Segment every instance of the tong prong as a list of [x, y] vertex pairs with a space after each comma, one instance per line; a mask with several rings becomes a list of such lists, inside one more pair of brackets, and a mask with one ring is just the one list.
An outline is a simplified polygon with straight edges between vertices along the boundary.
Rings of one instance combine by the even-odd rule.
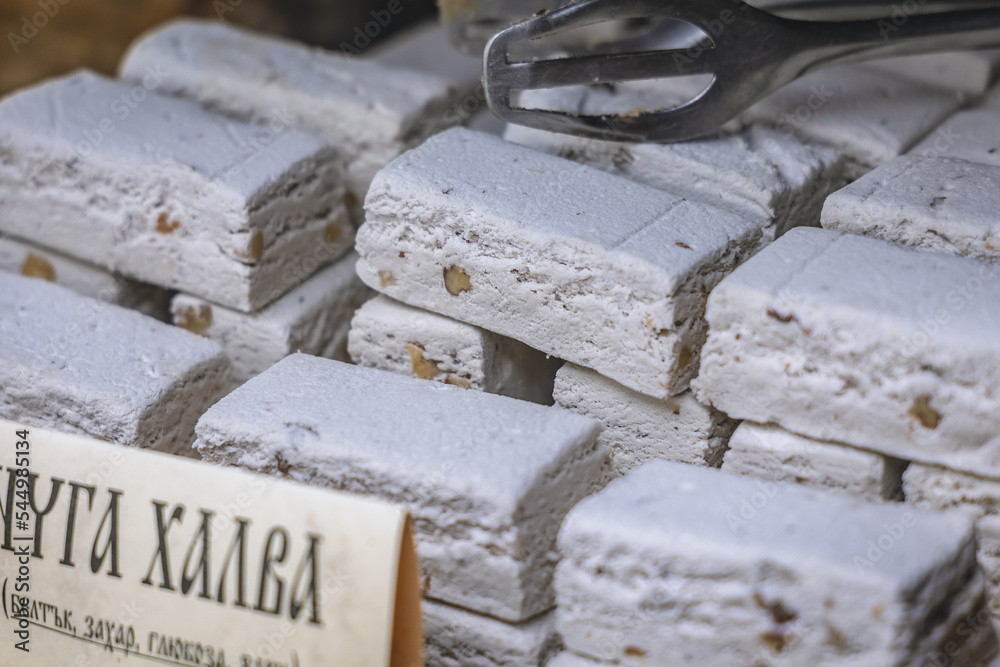
[[505, 75], [506, 82], [511, 88], [524, 90], [583, 84], [596, 84], [623, 81], [713, 73], [717, 66], [716, 60], [708, 50], [695, 59], [687, 58], [683, 49], [628, 54], [583, 56], [527, 62], [508, 63]]
[[[886, 33], [885, 22], [868, 19], [844, 21], [805, 21], [780, 17], [757, 9], [740, 0], [577, 0], [569, 5], [502, 30], [490, 42], [484, 55], [486, 100], [497, 115], [506, 120], [555, 131], [624, 140], [678, 141], [710, 134], [765, 95], [810, 72], [833, 65], [861, 62], [875, 58], [1000, 45], [1000, 8], [910, 16], [900, 29]], [[685, 21], [710, 36], [711, 46], [700, 46], [695, 57], [687, 57], [688, 49], [580, 56], [533, 62], [510, 63], [510, 45], [602, 21], [630, 18], [659, 18]], [[515, 109], [510, 106], [511, 90], [670, 77], [712, 73], [713, 81], [699, 96], [683, 105], [658, 110], [591, 116], [538, 109]], [[720, 30], [712, 29], [723, 15], [732, 17]]]

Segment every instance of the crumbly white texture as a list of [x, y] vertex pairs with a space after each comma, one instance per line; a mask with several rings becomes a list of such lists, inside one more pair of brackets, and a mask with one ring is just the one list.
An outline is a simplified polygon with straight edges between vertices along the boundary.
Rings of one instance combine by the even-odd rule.
[[986, 583], [989, 607], [994, 615], [1000, 616], [1000, 516], [987, 516], [980, 519], [977, 523], [977, 528], [979, 544], [978, 559], [986, 577]]
[[121, 277], [99, 267], [74, 259], [63, 254], [35, 244], [0, 235], [0, 269], [30, 277], [40, 278], [67, 288], [79, 294], [138, 311], [162, 321], [168, 321], [170, 293], [162, 288]]
[[551, 656], [561, 648], [561, 642], [555, 630], [554, 614], [550, 612], [520, 624], [512, 624], [430, 600], [424, 600], [422, 604], [425, 641], [425, 660], [428, 667], [543, 667]]
[[611, 450], [611, 462], [616, 475], [623, 475], [652, 460], [667, 460], [718, 468], [726, 450], [727, 442], [737, 423], [718, 411], [698, 403], [691, 391], [665, 399], [658, 399], [633, 391], [589, 369], [573, 364], [566, 364], [556, 374], [554, 397], [558, 406], [579, 414], [597, 419], [604, 427], [597, 441]]
[[163, 67], [169, 74], [163, 90], [194, 99], [212, 110], [244, 120], [273, 124], [285, 133], [289, 126], [319, 135], [339, 150], [349, 189], [360, 204], [375, 173], [398, 154], [455, 121], [452, 114], [457, 92], [444, 78], [413, 70], [386, 66], [309, 47], [286, 40], [254, 33], [215, 21], [187, 20], [172, 21], [139, 38], [121, 63], [120, 76], [126, 81], [140, 81], [149, 67]]
[[548, 405], [552, 405], [552, 390], [556, 372], [562, 362], [517, 341], [453, 319], [415, 308], [381, 295], [360, 307], [352, 322], [348, 342], [351, 359], [360, 365]]
[[0, 271], [0, 418], [37, 426], [92, 436], [120, 444], [191, 456], [196, 419], [228, 390], [230, 365], [218, 345], [139, 313], [75, 294], [68, 289], [42, 281]]
[[436, 136], [389, 164], [375, 179], [366, 201], [366, 222], [358, 232], [359, 274], [368, 285], [398, 300], [513, 338], [543, 352], [593, 369], [633, 389], [659, 398], [683, 392], [696, 372], [705, 331], [703, 308], [706, 295], [720, 279], [760, 247], [760, 224], [708, 205], [692, 202], [594, 169], [465, 129], [452, 129]]
[[961, 469], [1000, 472], [1000, 269], [992, 265], [936, 253], [918, 252], [880, 240], [812, 228], [799, 228], [774, 242], [717, 286], [708, 301], [709, 336], [695, 388], [698, 398], [735, 418], [775, 424], [806, 436], [849, 444], [903, 459], [945, 463]]
[[973, 163], [961, 160], [910, 155], [894, 158], [827, 198], [822, 214], [822, 224], [824, 228], [887, 240], [919, 250], [945, 253], [1000, 264], [1000, 221], [995, 213], [1000, 203], [1000, 167]]
[[870, 500], [902, 500], [902, 476], [906, 462], [838, 443], [813, 439], [795, 434], [773, 425], [765, 425], [744, 421], [736, 429], [729, 441], [722, 468], [725, 472], [760, 478], [772, 482], [798, 484], [819, 490], [836, 492]]
[[[507, 140], [601, 169], [674, 194], [713, 205], [762, 222], [764, 242], [770, 242], [793, 226], [819, 225], [819, 214], [826, 196], [842, 184], [843, 162], [831, 148], [807, 145], [788, 135], [766, 127], [752, 127], [738, 133], [674, 144], [624, 143], [577, 137], [509, 124], [504, 136]], [[566, 95], [561, 89], [550, 89], [551, 96]]]
[[[476, 91], [482, 87], [483, 65], [482, 59], [460, 52], [451, 44], [445, 27], [439, 20], [430, 20], [407, 30], [386, 42], [382, 42], [363, 53], [372, 61], [388, 68], [419, 71], [445, 80], [463, 96], [472, 95], [478, 98]], [[461, 105], [464, 100], [457, 99], [456, 104]], [[480, 98], [480, 104], [486, 103]]]
[[903, 476], [903, 486], [907, 502], [942, 510], [960, 508], [970, 511], [978, 518], [994, 515], [1000, 516], [1000, 479], [993, 479], [979, 476], [966, 472], [952, 470], [939, 466], [912, 462]]
[[951, 116], [911, 150], [910, 154], [925, 157], [938, 157], [958, 159], [980, 164], [1000, 167], [1000, 109], [982, 108], [962, 111]]
[[906, 501], [922, 509], [927, 508], [938, 510], [962, 510], [976, 517], [979, 542], [978, 559], [985, 574], [989, 604], [994, 613], [1000, 613], [1000, 480], [981, 477], [936, 466], [914, 463], [909, 466], [903, 478]]
[[852, 180], [892, 157], [905, 153], [958, 107], [961, 98], [954, 91], [924, 84], [862, 65], [849, 65], [822, 70], [808, 75], [771, 94], [747, 110], [744, 115], [748, 122], [767, 124], [805, 141], [829, 145], [847, 158], [847, 178]]
[[901, 75], [928, 84], [953, 90], [971, 98], [975, 98], [984, 94], [1000, 72], [1000, 51], [992, 49], [936, 53], [890, 58], [872, 61], [869, 66], [892, 74]]
[[177, 294], [171, 304], [173, 323], [218, 342], [233, 363], [235, 380], [241, 383], [260, 373], [290, 354], [299, 352], [348, 362], [347, 342], [351, 319], [356, 311], [374, 293], [356, 277], [356, 254], [350, 253], [335, 264], [319, 271], [290, 292], [256, 313], [247, 314], [222, 307], [186, 294]]
[[[605, 490], [577, 505], [566, 518], [558, 542], [563, 559], [557, 569], [557, 627], [570, 651], [624, 665], [709, 665], [743, 667], [754, 664], [847, 666], [916, 665], [951, 638], [956, 627], [984, 605], [983, 578], [976, 562], [976, 541], [971, 519], [958, 513], [919, 513], [902, 504], [865, 502], [790, 485], [772, 485], [769, 496], [761, 482], [711, 469], [657, 461], [611, 483]], [[976, 641], [964, 641], [956, 664], [982, 664], [962, 660], [983, 648], [996, 650], [996, 638], [991, 629]]]
[[300, 273], [304, 258], [321, 254], [328, 262], [348, 250], [354, 230], [343, 204], [344, 191], [332, 149], [320, 138], [290, 130], [274, 137], [265, 150], [247, 151], [260, 128], [211, 115], [193, 103], [148, 93], [133, 111], [121, 99], [132, 95], [134, 87], [85, 72], [21, 92], [0, 102], [0, 231], [30, 240], [135, 279], [183, 291], [247, 312], [260, 308], [298, 284], [288, 276]]
[[551, 580], [556, 560], [555, 538], [566, 511], [605, 481], [606, 452], [595, 444], [599, 424], [563, 410], [296, 353], [284, 359], [215, 404], [198, 423], [196, 447], [205, 459], [351, 492], [376, 496], [406, 506], [412, 514], [424, 595], [514, 623], [550, 609], [554, 602]]

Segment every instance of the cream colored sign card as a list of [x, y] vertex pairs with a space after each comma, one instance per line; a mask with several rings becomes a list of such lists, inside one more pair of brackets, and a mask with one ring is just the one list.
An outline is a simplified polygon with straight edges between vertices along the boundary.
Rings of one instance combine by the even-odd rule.
[[0, 621], [0, 664], [53, 667], [99, 667], [108, 665], [208, 667], [406, 667], [423, 665], [417, 567], [406, 511], [388, 504], [237, 470], [0, 421], [0, 512], [3, 522], [0, 566], [3, 606]]

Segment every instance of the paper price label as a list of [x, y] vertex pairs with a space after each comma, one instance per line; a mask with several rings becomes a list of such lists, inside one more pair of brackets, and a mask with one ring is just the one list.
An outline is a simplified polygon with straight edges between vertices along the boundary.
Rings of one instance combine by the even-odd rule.
[[172, 456], [107, 444], [93, 439], [0, 421], [0, 594], [0, 664], [53, 667], [101, 667], [109, 665], [208, 667], [418, 667], [423, 664], [417, 563], [406, 511], [390, 504]]

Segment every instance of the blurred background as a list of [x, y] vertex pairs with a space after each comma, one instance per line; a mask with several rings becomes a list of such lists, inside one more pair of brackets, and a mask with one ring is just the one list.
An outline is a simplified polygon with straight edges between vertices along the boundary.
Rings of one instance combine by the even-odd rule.
[[[86, 67], [112, 75], [123, 52], [137, 35], [166, 20], [182, 15], [212, 18], [340, 51], [342, 44], [355, 45], [356, 30], [372, 20], [371, 11], [384, 10], [390, 0], [0, 0], [0, 95], [55, 75]], [[413, 24], [436, 16], [435, 0], [397, 0], [404, 8], [371, 42], [377, 44]]]

